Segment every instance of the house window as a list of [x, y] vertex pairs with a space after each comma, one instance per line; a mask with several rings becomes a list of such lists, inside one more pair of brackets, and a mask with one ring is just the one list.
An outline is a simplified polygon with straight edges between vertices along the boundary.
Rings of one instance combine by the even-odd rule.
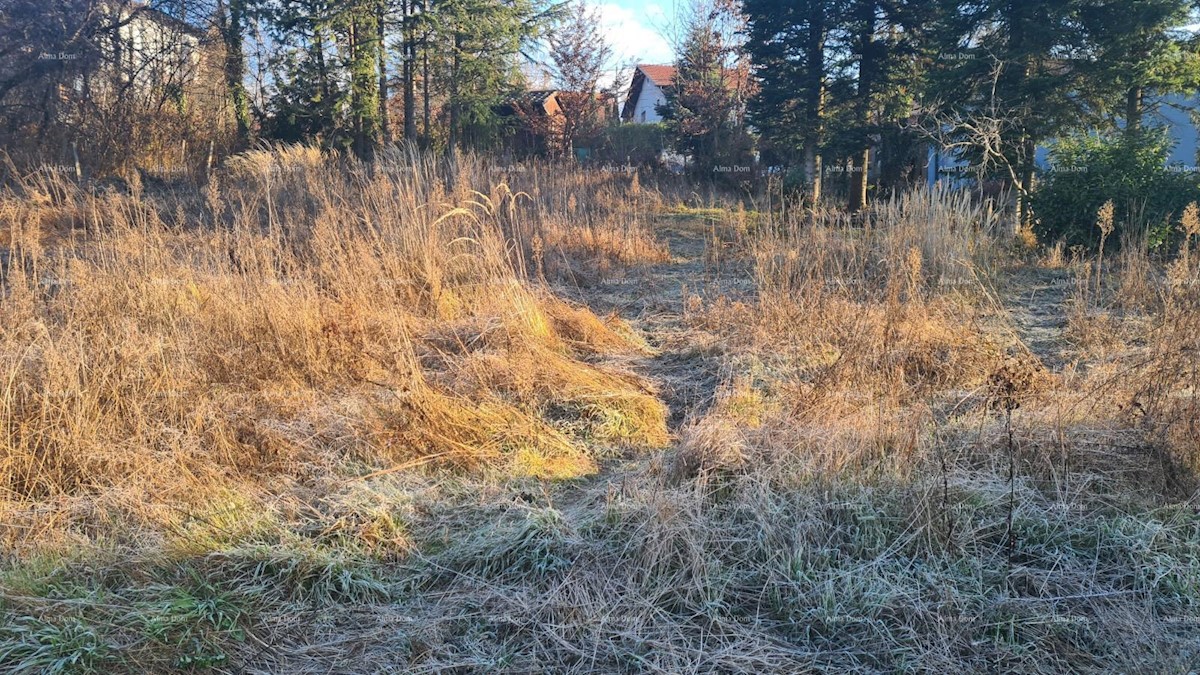
[[640, 117], [641, 117], [640, 121], [644, 123], [646, 120], [646, 111], [644, 110], [640, 112]]

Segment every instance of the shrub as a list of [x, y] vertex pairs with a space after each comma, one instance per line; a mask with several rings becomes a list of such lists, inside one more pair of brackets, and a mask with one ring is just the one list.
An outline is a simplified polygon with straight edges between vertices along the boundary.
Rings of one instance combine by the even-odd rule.
[[1166, 162], [1172, 143], [1163, 128], [1148, 128], [1141, 133], [1128, 137], [1122, 134], [1087, 134], [1060, 139], [1050, 151], [1050, 169], [1045, 171], [1032, 199], [1036, 220], [1034, 229], [1040, 240], [1047, 242], [1063, 240], [1069, 245], [1097, 246], [1101, 235], [1096, 216], [1099, 209], [1110, 199], [1114, 206], [1114, 230], [1117, 235], [1105, 238], [1110, 242], [1119, 242], [1124, 231], [1146, 230], [1151, 247], [1163, 244], [1169, 236], [1172, 223], [1189, 203], [1200, 197], [1200, 182], [1193, 173]]
[[598, 137], [593, 157], [596, 161], [608, 163], [626, 163], [633, 166], [652, 165], [656, 164], [666, 144], [665, 126], [661, 124], [622, 124], [608, 127]]

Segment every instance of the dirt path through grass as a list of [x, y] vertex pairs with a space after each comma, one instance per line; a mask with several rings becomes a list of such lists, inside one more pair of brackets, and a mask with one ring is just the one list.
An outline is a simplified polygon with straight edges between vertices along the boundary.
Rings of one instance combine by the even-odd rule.
[[665, 216], [655, 230], [669, 249], [669, 259], [586, 288], [569, 289], [569, 293], [601, 316], [616, 315], [635, 328], [654, 351], [652, 355], [627, 357], [626, 367], [652, 379], [670, 410], [669, 425], [674, 432], [691, 416], [702, 414], [711, 403], [721, 379], [720, 358], [724, 348], [720, 337], [687, 324], [688, 299], [725, 296], [735, 299], [747, 299], [753, 292], [750, 265], [734, 252], [734, 245], [703, 217], [687, 216]]
[[1065, 270], [1026, 266], [1017, 269], [1007, 276], [1002, 301], [1007, 320], [1024, 346], [1052, 372], [1060, 372], [1068, 362], [1064, 332], [1067, 325], [1067, 313], [1073, 287], [1070, 273]]
[[[715, 231], [703, 218], [665, 216], [655, 231], [669, 249], [668, 260], [582, 287], [562, 285], [554, 290], [589, 306], [598, 316], [614, 316], [628, 323], [651, 349], [609, 357], [613, 364], [648, 378], [669, 408], [669, 427], [675, 436], [687, 420], [702, 414], [712, 402], [722, 379], [723, 341], [717, 336], [688, 324], [688, 298], [720, 296], [749, 299], [753, 288], [750, 265], [744, 256], [730, 255], [729, 260], [713, 260], [710, 243]], [[441, 596], [433, 602], [412, 600], [358, 607], [307, 626], [272, 646], [271, 655], [256, 657], [273, 667], [312, 669], [298, 664], [321, 663], [334, 670], [363, 662], [377, 663], [388, 657], [389, 648], [380, 636], [396, 633], [432, 634], [448, 625], [488, 622], [484, 618], [460, 614], [466, 598], [493, 596], [493, 602], [501, 602], [494, 589], [485, 592], [471, 575], [441, 570], [455, 580], [440, 589]], [[624, 481], [623, 477], [644, 473], [657, 456], [640, 455], [605, 462], [600, 473], [587, 479], [542, 485], [542, 491], [507, 487], [485, 491], [475, 499], [460, 503], [459, 515], [472, 514], [457, 524], [464, 530], [455, 532], [453, 538], [480, 538], [481, 532], [541, 513], [556, 513], [565, 531], [580, 532], [594, 515], [595, 501]], [[485, 521], [493, 522], [480, 531], [470, 531], [471, 524], [480, 528]], [[430, 556], [425, 563], [437, 568], [436, 559]], [[357, 660], [347, 654], [362, 651]], [[250, 669], [257, 674], [271, 669]], [[280, 626], [280, 634], [292, 632]]]

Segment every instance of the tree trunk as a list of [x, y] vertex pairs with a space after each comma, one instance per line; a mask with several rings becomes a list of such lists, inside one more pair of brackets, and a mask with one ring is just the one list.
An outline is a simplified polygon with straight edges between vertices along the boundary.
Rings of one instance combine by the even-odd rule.
[[430, 81], [429, 58], [427, 46], [423, 51], [423, 72], [422, 76], [423, 98], [423, 124], [424, 128], [423, 133], [424, 141], [427, 147], [431, 144], [431, 109], [430, 90], [429, 81]]
[[1022, 140], [1023, 154], [1018, 195], [1018, 225], [1020, 230], [1027, 230], [1032, 224], [1032, 211], [1030, 203], [1033, 187], [1035, 160], [1034, 154], [1036, 149], [1032, 138], [1027, 133]]
[[460, 54], [462, 43], [462, 35], [457, 33], [454, 37], [449, 94], [449, 108], [448, 150], [451, 155], [458, 149], [461, 142], [461, 119], [459, 89], [459, 81], [461, 65]]
[[871, 100], [877, 68], [874, 39], [876, 16], [876, 0], [860, 0], [859, 10], [860, 32], [858, 43], [859, 57], [858, 90], [856, 94], [856, 114], [860, 137], [860, 145], [853, 158], [848, 209], [852, 212], [859, 212], [868, 206], [868, 171], [871, 157], [869, 133], [871, 110]]
[[226, 90], [230, 100], [237, 130], [236, 143], [237, 149], [243, 149], [249, 146], [250, 142], [251, 125], [249, 107], [249, 99], [244, 82], [245, 64], [243, 50], [243, 40], [244, 0], [229, 0], [228, 7], [223, 0], [218, 0], [217, 8], [224, 51], [224, 74]]
[[363, 97], [360, 68], [363, 48], [361, 42], [361, 25], [356, 16], [350, 27], [349, 44], [351, 65], [350, 104], [352, 139], [353, 150], [360, 158], [364, 158], [367, 152], [366, 147], [365, 127], [362, 106]]
[[[330, 107], [332, 99], [328, 70], [326, 66], [324, 36], [319, 29], [315, 32], [313, 47], [319, 82], [319, 89], [322, 96], [320, 112], [322, 116], [320, 121], [322, 134], [332, 129], [334, 123]], [[330, 140], [326, 138], [324, 142]]]
[[1126, 98], [1125, 125], [1125, 131], [1127, 135], [1135, 135], [1140, 131], [1142, 123], [1143, 100], [1144, 92], [1140, 86], [1134, 86], [1128, 90]]
[[869, 146], [861, 149], [860, 153], [855, 155], [852, 159], [851, 166], [849, 208], [850, 212], [858, 212], [866, 208], [868, 204], [868, 171], [871, 153]]
[[822, 158], [818, 151], [815, 139], [805, 140], [804, 153], [806, 186], [814, 206], [820, 201], [822, 188]]
[[386, 0], [377, 0], [377, 13], [376, 20], [378, 59], [379, 117], [379, 127], [380, 137], [384, 145], [388, 145], [392, 142], [390, 118], [388, 110], [389, 89], [386, 39], [386, 14], [387, 4]]
[[353, 150], [361, 159], [371, 159], [378, 144], [380, 128], [378, 90], [379, 47], [377, 30], [374, 24], [376, 20], [376, 7], [359, 5], [350, 23], [350, 108], [353, 137]]
[[413, 4], [415, 0], [404, 0], [403, 7], [403, 24], [402, 28], [403, 38], [403, 77], [404, 137], [406, 141], [415, 142], [417, 135], [416, 104], [415, 89], [416, 65], [416, 50], [413, 24], [415, 17]]
[[824, 67], [826, 30], [825, 25], [825, 2], [811, 2], [812, 12], [809, 17], [809, 30], [805, 47], [806, 79], [804, 90], [806, 94], [805, 106], [806, 130], [804, 145], [805, 173], [806, 187], [814, 206], [820, 202], [822, 194], [822, 159], [820, 153], [820, 147], [823, 134], [823, 127], [825, 75]]

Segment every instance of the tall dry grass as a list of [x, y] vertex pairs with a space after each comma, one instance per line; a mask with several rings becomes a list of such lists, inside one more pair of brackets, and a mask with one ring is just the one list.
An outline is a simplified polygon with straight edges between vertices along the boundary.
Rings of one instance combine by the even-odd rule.
[[[1136, 379], [1124, 379], [1098, 390], [1087, 372], [1053, 365], [1045, 346], [1026, 344], [1015, 306], [1025, 301], [1018, 274], [1038, 275], [1007, 255], [986, 208], [951, 196], [916, 194], [885, 205], [864, 225], [839, 216], [764, 221], [742, 234], [755, 268], [752, 293], [696, 296], [684, 303], [689, 330], [719, 336], [726, 379], [711, 407], [694, 411], [671, 451], [576, 492], [479, 505], [469, 496], [443, 504], [417, 530], [436, 542], [413, 568], [398, 606], [353, 615], [379, 631], [399, 627], [403, 647], [359, 640], [332, 621], [289, 639], [265, 669], [316, 671], [310, 660], [337, 668], [339, 650], [355, 650], [354, 665], [368, 670], [398, 663], [411, 670], [602, 672], [1185, 671], [1196, 664], [1195, 633], [1200, 617], [1200, 529], [1189, 498], [1157, 481], [1160, 472], [1132, 470], [1156, 462], [1153, 438], [1122, 415], [1120, 400]], [[1164, 391], [1187, 393], [1174, 381]]]
[[[657, 668], [743, 671], [1014, 670], [1020, 671], [1180, 669], [1196, 662], [1191, 646], [1200, 607], [1195, 583], [1200, 537], [1194, 510], [1194, 472], [1176, 459], [1194, 445], [1194, 306], [1168, 295], [1154, 316], [1164, 327], [1143, 351], [1112, 358], [1087, 352], [1063, 369], [1043, 346], [1024, 343], [1023, 288], [1009, 277], [1033, 273], [1008, 255], [993, 212], [962, 197], [914, 193], [883, 206], [861, 225], [835, 214], [771, 223], [753, 238], [757, 294], [749, 300], [708, 302], [690, 317], [695, 325], [727, 339], [727, 380], [709, 411], [692, 419], [658, 479], [643, 493], [623, 492], [618, 502], [629, 532], [647, 532], [632, 549], [647, 557], [602, 566], [661, 571], [653, 589], [672, 589], [668, 606], [681, 608], [653, 662]], [[1148, 645], [1138, 655], [1109, 648], [1118, 638]], [[704, 616], [708, 630], [687, 623], [686, 616]], [[647, 621], [640, 634], [657, 636]]]
[[1154, 476], [1159, 490], [1188, 495], [1200, 486], [1200, 429], [1196, 427], [1198, 373], [1200, 348], [1200, 269], [1190, 249], [1195, 232], [1200, 229], [1194, 205], [1184, 212], [1179, 225], [1183, 238], [1177, 251], [1150, 250], [1146, 232], [1126, 235], [1112, 270], [1102, 276], [1094, 260], [1079, 259], [1072, 270], [1075, 287], [1066, 328], [1074, 359], [1084, 365], [1073, 381], [1075, 405], [1096, 408], [1097, 401], [1105, 402], [1104, 411], [1120, 428], [1132, 430], [1151, 451], [1141, 471]]
[[812, 468], [817, 471], [876, 461], [905, 463], [924, 441], [920, 428], [932, 423], [934, 401], [980, 389], [1003, 356], [1003, 347], [975, 327], [989, 298], [999, 256], [995, 239], [1000, 215], [962, 195], [915, 192], [882, 205], [864, 225], [839, 214], [796, 217], [762, 226], [751, 245], [757, 291], [753, 302], [716, 302], [695, 315], [696, 323], [723, 336], [742, 360], [732, 370], [754, 374], [734, 379], [720, 397], [711, 422], [727, 411], [731, 419], [695, 429], [703, 439], [696, 447], [717, 448], [725, 455], [746, 442], [725, 438], [719, 430], [750, 428], [750, 433], [772, 433], [764, 418], [793, 420], [788, 429], [809, 429], [814, 455], [826, 458]]
[[[331, 160], [303, 147], [241, 155], [201, 193], [151, 194], [139, 190], [94, 192], [50, 179], [27, 180], [0, 200], [0, 227], [8, 241], [0, 310], [0, 526], [5, 547], [113, 537], [156, 539], [233, 491], [258, 502], [378, 470], [426, 465], [539, 476], [578, 476], [593, 472], [598, 454], [627, 447], [659, 447], [666, 442], [663, 406], [641, 378], [603, 362], [605, 353], [638, 351], [621, 326], [556, 297], [535, 272], [570, 276], [573, 269], [636, 264], [660, 256], [635, 205], [618, 200], [616, 179], [544, 172], [517, 176], [512, 188], [483, 161], [462, 159], [451, 178], [445, 166], [421, 157], [397, 156], [373, 166]], [[588, 198], [590, 207], [564, 213], [559, 203]]]
[[[32, 672], [65, 659], [92, 670], [242, 669], [248, 672], [574, 672], [1185, 671], [1195, 667], [1200, 607], [1200, 530], [1179, 456], [1191, 441], [1196, 309], [1183, 271], [1142, 275], [1161, 302], [1146, 311], [1166, 328], [1131, 351], [1091, 349], [1066, 324], [1050, 345], [1028, 340], [1027, 279], [1050, 273], [1009, 257], [996, 212], [955, 193], [912, 193], [880, 206], [870, 215], [750, 213], [700, 200], [671, 212], [671, 236], [721, 248], [652, 272], [633, 299], [683, 312], [662, 323], [671, 353], [638, 353], [624, 326], [554, 297], [553, 282], [583, 285], [666, 256], [650, 230], [650, 211], [672, 201], [623, 177], [511, 171], [466, 159], [456, 170], [397, 155], [372, 172], [294, 149], [244, 157], [207, 196], [88, 196], [68, 190], [34, 209], [85, 231], [40, 239], [17, 228], [3, 305], [2, 355], [6, 550], [21, 552], [20, 564], [0, 574], [0, 660]], [[657, 391], [614, 363], [638, 363], [680, 380], [707, 358], [719, 360], [724, 380], [669, 439]], [[584, 475], [606, 453], [667, 444], [665, 453], [625, 457], [594, 480], [558, 483], [536, 479]], [[677, 299], [672, 284], [708, 281], [710, 261], [739, 255], [696, 295]], [[46, 543], [90, 543], [110, 557], [53, 549]], [[0, 211], [31, 210], [24, 194]], [[1069, 309], [1069, 287], [1047, 300]], [[1095, 282], [1077, 284], [1096, 303]]]

